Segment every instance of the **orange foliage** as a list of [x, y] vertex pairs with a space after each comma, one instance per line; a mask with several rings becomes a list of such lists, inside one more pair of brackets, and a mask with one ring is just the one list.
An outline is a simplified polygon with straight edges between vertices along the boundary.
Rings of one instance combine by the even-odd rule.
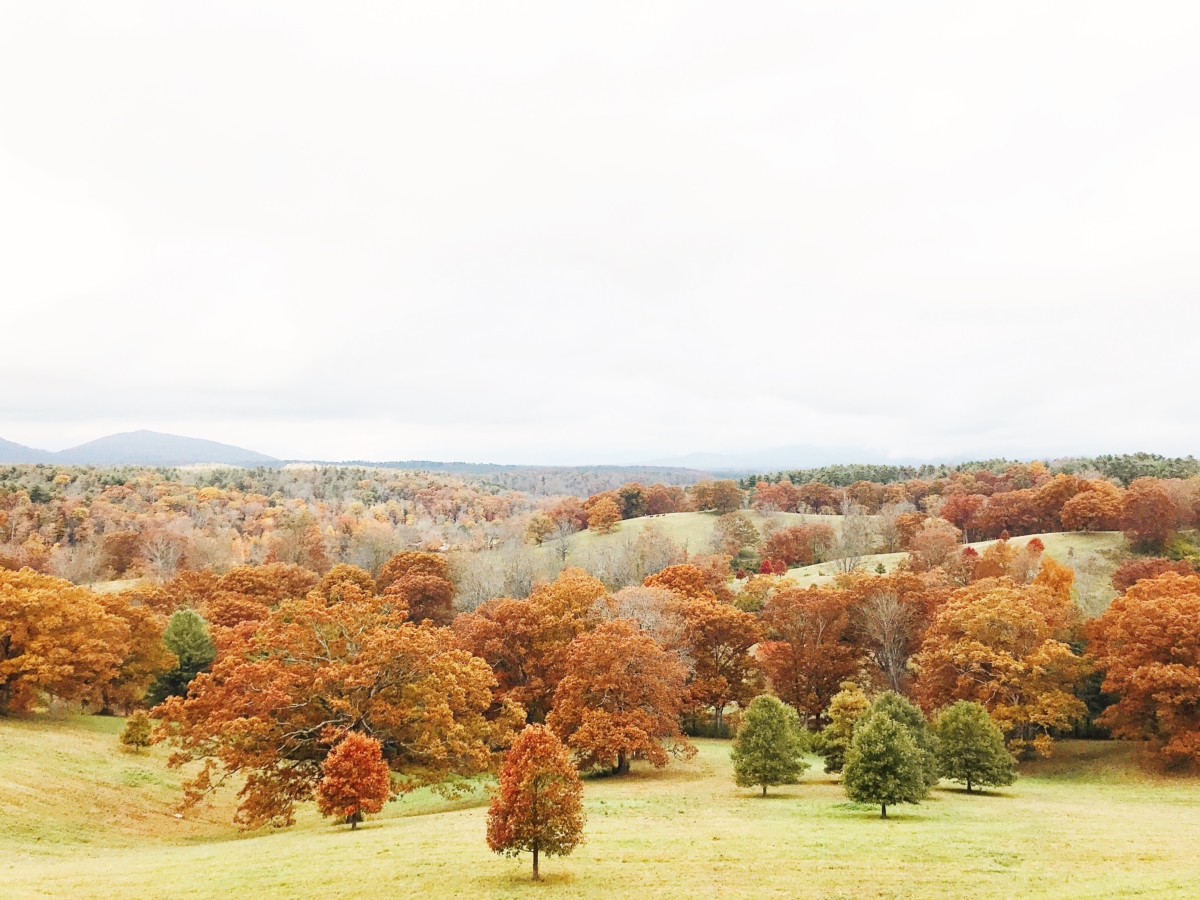
[[1117, 529], [1123, 506], [1123, 496], [1120, 489], [1105, 481], [1096, 480], [1079, 482], [1080, 491], [1066, 501], [1061, 509], [1060, 517], [1063, 528], [1069, 531], [1105, 531]]
[[452, 790], [445, 780], [450, 774], [473, 775], [493, 767], [493, 749], [507, 742], [521, 711], [508, 706], [492, 721], [483, 715], [492, 707], [495, 678], [485, 662], [458, 648], [450, 630], [407, 622], [404, 607], [353, 588], [346, 590], [340, 602], [328, 603], [317, 589], [303, 600], [287, 600], [253, 631], [242, 625], [231, 639], [237, 642], [218, 657], [211, 670], [195, 677], [187, 697], [171, 697], [154, 711], [162, 722], [159, 737], [168, 737], [175, 748], [170, 765], [203, 762], [199, 772], [185, 782], [185, 802], [195, 803], [231, 773], [245, 776], [236, 821], [248, 827], [291, 824], [294, 802], [311, 798], [321, 775], [321, 766], [338, 734], [363, 729], [380, 738], [389, 766], [407, 776], [397, 787], [405, 792], [430, 783]]
[[0, 715], [30, 710], [41, 690], [65, 700], [101, 701], [104, 689], [120, 679], [129, 643], [129, 626], [123, 618], [108, 611], [98, 597], [89, 590], [26, 568], [19, 571], [0, 570]]
[[680, 734], [678, 722], [685, 695], [686, 668], [676, 654], [663, 649], [632, 620], [618, 619], [600, 624], [595, 630], [579, 636], [568, 646], [563, 676], [555, 692], [553, 708], [545, 723], [575, 752], [581, 769], [608, 767], [619, 773], [627, 772], [632, 759], [645, 759], [658, 768], [666, 765], [669, 753], [692, 755], [696, 751]]
[[716, 727], [721, 729], [724, 707], [732, 702], [744, 707], [761, 692], [761, 679], [750, 650], [762, 637], [757, 617], [708, 595], [693, 598], [682, 597], [669, 608], [684, 620], [682, 647], [692, 665], [688, 688], [692, 705], [713, 710]]
[[381, 744], [378, 740], [356, 731], [350, 731], [336, 744], [321, 766], [322, 775], [315, 792], [318, 809], [323, 816], [343, 818], [354, 829], [366, 813], [378, 813], [392, 792], [392, 782], [389, 768], [383, 757]]
[[1167, 764], [1200, 764], [1200, 578], [1171, 572], [1138, 582], [1113, 601], [1101, 617], [1091, 624], [1090, 635], [1098, 666], [1106, 672], [1103, 689], [1120, 697], [1099, 719], [1118, 737], [1150, 741]]
[[385, 592], [395, 580], [407, 575], [421, 575], [434, 577], [449, 581], [450, 577], [449, 567], [444, 556], [433, 553], [414, 551], [403, 551], [394, 555], [384, 564], [376, 581], [377, 588], [380, 593]]
[[1090, 668], [1065, 642], [1074, 612], [1069, 598], [1046, 584], [1019, 585], [1008, 578], [988, 578], [956, 591], [936, 615], [915, 662], [919, 673], [916, 692], [928, 711], [937, 710], [963, 699], [984, 704], [1015, 750], [1031, 747], [1048, 753], [1051, 729], [1068, 727], [1085, 712], [1083, 705], [1074, 695], [1074, 687]]
[[1162, 548], [1176, 520], [1176, 509], [1169, 495], [1156, 478], [1139, 478], [1131, 483], [1125, 494], [1119, 526], [1131, 543], [1137, 548], [1155, 550]]
[[568, 568], [551, 584], [537, 586], [527, 600], [500, 598], [489, 601], [473, 612], [459, 615], [452, 624], [460, 645], [489, 663], [498, 681], [497, 696], [508, 698], [524, 707], [531, 722], [544, 721], [563, 670], [566, 648], [576, 636], [594, 627], [600, 620], [597, 604], [608, 599], [603, 583], [579, 569]]
[[857, 675], [865, 663], [864, 649], [853, 639], [850, 607], [855, 597], [848, 591], [813, 587], [806, 590], [793, 588], [776, 592], [767, 602], [761, 617], [771, 639], [759, 645], [757, 654], [777, 696], [797, 709], [803, 722], [819, 722], [833, 695], [838, 692], [841, 683]]
[[614, 499], [605, 497], [591, 507], [588, 516], [587, 525], [589, 530], [596, 531], [602, 533], [608, 533], [622, 519], [622, 512], [619, 503]]
[[542, 726], [530, 725], [523, 730], [507, 753], [488, 812], [487, 840], [490, 850], [508, 855], [529, 851], [533, 857], [533, 880], [539, 880], [539, 855], [567, 855], [582, 841], [585, 816], [582, 805], [583, 786], [563, 744], [553, 733]]

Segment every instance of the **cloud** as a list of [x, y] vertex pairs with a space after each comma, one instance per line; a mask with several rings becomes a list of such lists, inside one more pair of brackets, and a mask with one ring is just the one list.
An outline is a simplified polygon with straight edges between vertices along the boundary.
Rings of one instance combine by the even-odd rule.
[[0, 437], [55, 449], [113, 431], [143, 428], [204, 436], [287, 458], [440, 458], [526, 462], [636, 461], [696, 452], [743, 453], [804, 443], [904, 458], [1146, 449], [1192, 453], [1200, 439], [1200, 403], [1190, 391], [1200, 235], [1200, 116], [1197, 112], [1199, 14], [1189, 5], [807, 4], [714, 7], [689, 4], [355, 6], [219, 3], [196, 6], [16, 7], [0, 23], [0, 78], [17, 85], [0, 120], [0, 300], [11, 339], [0, 357]]

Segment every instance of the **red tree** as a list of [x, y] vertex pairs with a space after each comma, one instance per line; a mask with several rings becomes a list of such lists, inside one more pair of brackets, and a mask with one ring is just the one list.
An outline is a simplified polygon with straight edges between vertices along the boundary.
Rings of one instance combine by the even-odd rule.
[[390, 771], [382, 756], [382, 746], [379, 741], [360, 732], [348, 732], [332, 749], [321, 766], [322, 776], [316, 787], [317, 806], [323, 816], [342, 817], [354, 829], [366, 813], [377, 813], [391, 794], [392, 786]]
[[489, 807], [487, 837], [489, 848], [495, 852], [511, 856], [524, 852], [532, 852], [534, 881], [539, 880], [539, 854], [565, 856], [583, 841], [584, 813], [582, 806], [582, 784], [564, 746], [552, 732], [543, 726], [529, 725], [522, 731], [507, 754], [499, 776], [498, 787]]
[[1192, 564], [1186, 560], [1173, 561], [1169, 559], [1157, 557], [1149, 558], [1132, 558], [1123, 562], [1112, 575], [1112, 585], [1116, 591], [1123, 593], [1139, 581], [1156, 577], [1167, 572], [1172, 572], [1184, 576], [1196, 574]]
[[865, 664], [865, 651], [853, 639], [851, 615], [852, 594], [846, 591], [811, 588], [806, 590], [792, 589], [777, 592], [767, 601], [762, 618], [773, 639], [759, 645], [757, 654], [777, 696], [797, 709], [804, 721], [821, 717], [842, 682], [855, 676]]

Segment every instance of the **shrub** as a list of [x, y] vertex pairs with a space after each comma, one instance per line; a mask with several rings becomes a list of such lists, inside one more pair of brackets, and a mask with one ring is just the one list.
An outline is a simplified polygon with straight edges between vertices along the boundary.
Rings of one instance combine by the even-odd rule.
[[137, 710], [126, 719], [125, 725], [120, 735], [120, 742], [124, 745], [133, 747], [137, 751], [151, 743], [151, 735], [152, 725], [148, 714], [143, 710]]

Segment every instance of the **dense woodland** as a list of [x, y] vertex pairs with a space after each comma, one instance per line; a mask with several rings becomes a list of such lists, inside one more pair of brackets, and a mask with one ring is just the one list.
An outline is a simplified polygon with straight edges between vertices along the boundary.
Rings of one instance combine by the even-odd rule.
[[[295, 804], [310, 799], [353, 825], [391, 794], [431, 785], [452, 795], [463, 778], [500, 770], [513, 743], [500, 818], [528, 806], [514, 759], [552, 759], [560, 782], [565, 758], [580, 770], [625, 773], [636, 759], [658, 767], [694, 752], [689, 736], [739, 732], [739, 779], [766, 786], [796, 776], [798, 762], [770, 758], [770, 746], [817, 749], [854, 798], [882, 804], [919, 800], [938, 776], [1004, 779], [1013, 757], [1051, 753], [1057, 737], [1106, 735], [1146, 741], [1167, 770], [1200, 764], [1200, 577], [1195, 574], [1200, 477], [1171, 461], [1158, 461], [1169, 478], [1141, 474], [1130, 464], [1119, 478], [1093, 467], [1061, 472], [1037, 461], [843, 485], [781, 476], [678, 485], [629, 483], [588, 496], [520, 494], [473, 481], [412, 472], [328, 467], [243, 472], [11, 468], [0, 471], [0, 714], [66, 704], [109, 713], [147, 709], [130, 741], [167, 741], [175, 764], [198, 763], [187, 783], [188, 802], [198, 802], [233, 775], [240, 786], [239, 822], [248, 827], [291, 823]], [[1036, 534], [1123, 531], [1126, 547], [1101, 592], [1083, 585], [1087, 568], [1053, 560]], [[652, 521], [622, 538], [623, 522], [691, 511], [712, 521], [708, 546], [682, 547]], [[789, 567], [831, 562], [837, 574], [805, 589], [788, 576]], [[497, 851], [523, 847], [520, 821], [497, 818]], [[1004, 752], [978, 771], [966, 764], [994, 732]], [[871, 786], [881, 770], [905, 790], [882, 798]], [[889, 571], [866, 557], [902, 553]]]

